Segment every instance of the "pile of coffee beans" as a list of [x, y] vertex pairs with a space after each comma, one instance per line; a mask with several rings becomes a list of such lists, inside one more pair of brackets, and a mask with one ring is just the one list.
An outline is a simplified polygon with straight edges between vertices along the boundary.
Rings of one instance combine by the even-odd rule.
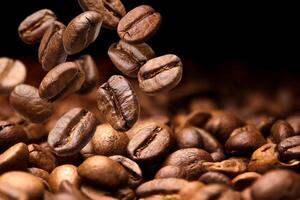
[[[161, 23], [161, 15], [148, 5], [141, 5], [127, 12], [121, 0], [77, 0], [83, 11], [66, 25], [59, 21], [55, 13], [48, 9], [42, 9], [28, 16], [20, 25], [18, 31], [20, 38], [27, 44], [39, 44], [38, 60], [43, 70], [47, 72], [37, 88], [25, 83], [27, 71], [25, 65], [21, 61], [4, 57], [0, 58], [0, 112], [0, 199], [9, 200], [112, 200], [116, 199], [127, 200], [143, 199], [150, 200], [300, 200], [300, 115], [295, 115], [292, 111], [296, 105], [290, 103], [289, 91], [279, 98], [267, 99], [262, 95], [251, 92], [247, 100], [226, 95], [229, 87], [225, 85], [218, 87], [221, 98], [214, 98], [212, 83], [206, 84], [198, 76], [189, 82], [185, 81], [177, 88], [183, 74], [183, 64], [178, 56], [171, 54], [157, 56], [152, 48], [146, 43], [158, 30]], [[89, 55], [78, 55], [96, 40], [102, 27], [116, 31], [121, 39], [108, 47], [108, 57], [122, 75], [113, 75], [99, 85], [101, 78], [95, 60]], [[77, 56], [76, 60], [69, 59], [68, 54]]]

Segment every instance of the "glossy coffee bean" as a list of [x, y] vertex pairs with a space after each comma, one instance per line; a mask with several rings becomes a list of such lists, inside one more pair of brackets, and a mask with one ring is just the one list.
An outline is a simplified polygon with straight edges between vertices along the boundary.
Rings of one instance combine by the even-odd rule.
[[53, 111], [53, 107], [52, 103], [40, 98], [38, 90], [34, 87], [33, 87], [29, 85], [21, 84], [17, 86], [16, 86], [10, 95], [10, 97], [9, 102], [13, 109], [25, 119], [35, 123], [41, 123], [45, 121], [52, 115]]
[[272, 138], [276, 144], [280, 143], [280, 142], [289, 137], [296, 135], [293, 129], [289, 123], [283, 120], [279, 120], [275, 122], [271, 129]]
[[130, 44], [121, 40], [117, 43], [113, 43], [109, 48], [108, 51], [108, 55], [115, 66], [124, 74], [130, 77], [137, 77], [138, 72], [141, 66], [144, 64], [149, 60], [155, 57], [155, 54], [151, 47], [145, 43], [137, 44]]
[[0, 57], [0, 95], [6, 95], [10, 93], [16, 85], [18, 85], [24, 82], [26, 78], [27, 71], [25, 66], [21, 61], [8, 58], [4, 57]]
[[110, 190], [114, 190], [123, 186], [127, 183], [129, 175], [128, 174], [124, 168], [117, 162], [107, 157], [103, 156], [94, 156], [85, 160], [78, 168], [78, 172], [81, 177], [87, 181], [96, 185], [102, 188], [104, 188]]
[[111, 29], [116, 29], [120, 20], [126, 13], [125, 7], [124, 6], [120, 0], [78, 0], [79, 3], [81, 7], [84, 11], [88, 11], [89, 10], [98, 12], [101, 16], [103, 20], [103, 27]]
[[62, 40], [62, 36], [65, 29], [65, 25], [60, 22], [56, 21], [48, 28], [48, 29], [43, 36], [43, 37], [40, 44], [38, 53], [39, 61], [41, 64], [44, 70], [48, 71], [59, 64], [65, 62], [67, 58], [67, 55], [64, 49]]
[[37, 167], [42, 169], [48, 172], [50, 172], [56, 167], [57, 163], [56, 159], [49, 150], [41, 148], [39, 145], [35, 144], [30, 144], [29, 146], [28, 144], [29, 156], [29, 166], [32, 167]]
[[118, 33], [121, 39], [129, 43], [141, 43], [147, 40], [153, 36], [155, 34], [159, 27], [161, 22], [161, 15], [157, 12], [151, 7], [147, 5], [141, 5], [128, 12], [120, 21], [117, 28]]
[[128, 137], [126, 134], [119, 132], [114, 129], [108, 124], [103, 124], [98, 126], [92, 139], [92, 144], [94, 151], [97, 155], [103, 155], [107, 156], [118, 155], [125, 155], [127, 151], [127, 145], [129, 141]]
[[119, 131], [126, 131], [130, 129], [134, 125], [138, 118], [139, 114], [139, 104], [135, 92], [132, 87], [128, 80], [123, 77], [124, 76], [114, 75], [108, 81], [98, 88], [97, 93], [97, 100], [98, 108], [100, 112], [107, 122], [115, 129]]
[[148, 94], [155, 94], [168, 91], [174, 88], [180, 81], [182, 77], [182, 63], [179, 57], [175, 55], [171, 54], [166, 55], [154, 58], [146, 62], [140, 69], [138, 74], [139, 86], [142, 91]]
[[280, 158], [284, 160], [299, 159], [300, 157], [300, 136], [292, 136], [294, 137], [290, 137], [282, 141], [278, 144], [277, 149], [280, 155]]
[[49, 177], [49, 182], [48, 182], [50, 187], [53, 192], [58, 192], [59, 190], [59, 188], [62, 182], [67, 181], [74, 185], [75, 187], [79, 188], [79, 187], [81, 183], [81, 179], [77, 171], [77, 167], [72, 165], [66, 164], [67, 165], [62, 165], [55, 168], [51, 173]]
[[23, 20], [19, 26], [18, 31], [20, 37], [25, 43], [32, 44], [39, 43], [42, 38], [45, 32], [53, 23], [56, 19], [56, 16], [51, 10], [47, 9], [42, 9], [32, 14]]
[[222, 173], [218, 172], [208, 172], [204, 173], [204, 174], [200, 176], [198, 180], [205, 184], [210, 184], [215, 183], [229, 185], [230, 187], [231, 183], [231, 179], [229, 177]]
[[78, 63], [85, 75], [85, 80], [82, 85], [80, 89], [78, 91], [79, 94], [85, 94], [91, 91], [96, 85], [99, 80], [99, 72], [96, 64], [92, 57], [89, 55], [82, 55], [77, 61]]
[[155, 174], [155, 179], [168, 178], [182, 178], [186, 177], [185, 171], [184, 168], [177, 166], [165, 166], [163, 167], [157, 171], [156, 176]]
[[60, 64], [48, 72], [41, 82], [39, 88], [39, 93], [41, 97], [50, 101], [54, 101], [63, 98], [76, 91], [80, 89], [85, 79], [85, 75], [81, 68], [80, 67], [76, 62], [66, 62], [61, 64]]
[[73, 19], [67, 26], [63, 34], [63, 44], [66, 52], [71, 55], [74, 54], [78, 53], [83, 50], [96, 40], [100, 31], [102, 20], [101, 16], [96, 12], [92, 11], [87, 11], [83, 13], [82, 13]]
[[72, 155], [78, 153], [88, 142], [94, 134], [97, 123], [97, 120], [93, 113], [82, 108], [73, 108], [61, 117], [57, 122], [54, 127], [49, 133], [48, 139], [48, 143], [51, 148], [56, 154], [61, 156], [68, 155]]
[[163, 157], [167, 154], [171, 147], [173, 141], [171, 129], [167, 126], [158, 124], [154, 122], [148, 124], [139, 130], [135, 135], [130, 141], [127, 147], [128, 154], [133, 160], [140, 161], [151, 161], [164, 158]]
[[27, 145], [23, 143], [18, 143], [12, 146], [0, 155], [0, 174], [1, 174], [8, 171], [15, 170], [25, 170], [28, 164], [29, 154], [27, 147]]
[[27, 168], [27, 172], [28, 172], [33, 175], [42, 179], [47, 182], [48, 182], [49, 178], [49, 176], [50, 174], [46, 171], [42, 169], [33, 167], [29, 168]]

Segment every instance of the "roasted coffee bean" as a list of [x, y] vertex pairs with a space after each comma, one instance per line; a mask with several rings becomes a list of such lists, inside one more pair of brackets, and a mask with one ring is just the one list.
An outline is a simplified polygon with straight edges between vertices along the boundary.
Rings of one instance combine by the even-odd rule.
[[116, 191], [114, 196], [121, 200], [136, 200], [135, 192], [130, 188], [129, 187], [125, 187], [120, 189], [119, 189]]
[[10, 93], [16, 85], [18, 85], [24, 82], [26, 78], [27, 71], [25, 66], [21, 61], [8, 58], [4, 57], [0, 57], [0, 95], [6, 95]]
[[146, 93], [151, 95], [159, 93], [166, 92], [174, 88], [180, 81], [182, 77], [182, 63], [179, 57], [175, 55], [171, 54], [166, 55], [154, 58], [146, 62], [140, 69], [138, 74], [139, 86], [142, 91]]
[[60, 64], [47, 73], [47, 74], [43, 79], [39, 87], [39, 93], [41, 97], [50, 101], [54, 101], [62, 98], [80, 89], [85, 79], [85, 75], [81, 68], [80, 67], [76, 62], [66, 62], [61, 64]]
[[161, 23], [161, 15], [157, 12], [151, 7], [147, 5], [141, 5], [128, 12], [120, 21], [117, 28], [118, 33], [121, 39], [129, 43], [140, 43], [144, 42], [150, 38], [155, 34], [159, 27]]
[[296, 159], [300, 159], [300, 136], [292, 136], [294, 137], [290, 137], [280, 142], [277, 147], [281, 159], [286, 160]]
[[29, 146], [28, 144], [29, 156], [29, 166], [33, 167], [37, 167], [42, 169], [48, 172], [50, 172], [56, 167], [57, 163], [56, 159], [49, 150], [44, 149], [39, 146], [40, 145], [34, 144], [30, 144]]
[[139, 104], [135, 92], [132, 87], [128, 80], [123, 77], [124, 76], [114, 75], [108, 81], [98, 88], [97, 93], [97, 98], [98, 108], [100, 112], [107, 122], [115, 129], [119, 131], [126, 131], [130, 129], [135, 123], [138, 119], [139, 113]]
[[94, 151], [97, 155], [103, 155], [107, 156], [116, 155], [125, 155], [127, 151], [127, 145], [129, 141], [128, 137], [126, 134], [122, 133], [119, 132], [114, 129], [108, 124], [104, 124], [97, 126], [97, 127], [96, 131], [92, 139], [92, 144]]
[[81, 87], [78, 91], [78, 93], [83, 94], [85, 94], [91, 91], [96, 85], [99, 80], [99, 74], [97, 66], [95, 62], [91, 56], [89, 55], [82, 55], [77, 61], [79, 65], [82, 69], [85, 75], [85, 80]]
[[143, 174], [141, 169], [138, 164], [128, 158], [125, 157], [120, 155], [116, 155], [114, 156], [110, 156], [109, 158], [116, 161], [122, 165], [128, 173], [129, 174], [128, 185], [131, 188], [136, 188], [143, 180]]
[[261, 117], [256, 117], [253, 119], [252, 119], [250, 124], [254, 125], [264, 136], [268, 136], [270, 133], [270, 131], [273, 125], [276, 121], [276, 117], [268, 116], [259, 116]]
[[[228, 189], [229, 190], [228, 186], [220, 184], [211, 184], [204, 187], [203, 187], [191, 196], [193, 197], [188, 200], [199, 200], [216, 199], [220, 200], [226, 198], [222, 198], [223, 194], [224, 196]], [[232, 198], [231, 198], [231, 200], [237, 200]]]
[[78, 172], [80, 176], [90, 183], [92, 183], [102, 188], [110, 190], [114, 190], [123, 186], [128, 182], [128, 178], [129, 176], [125, 169], [117, 162], [107, 157], [103, 156], [94, 156], [85, 160], [78, 168]]
[[207, 121], [211, 116], [211, 114], [206, 111], [203, 111], [203, 109], [199, 109], [193, 111], [187, 115], [177, 115], [177, 117], [173, 120], [175, 120], [174, 125], [176, 131], [178, 132], [182, 130], [183, 128], [191, 126], [199, 127], [203, 127]]
[[52, 115], [53, 111], [53, 107], [52, 103], [40, 98], [38, 90], [34, 87], [33, 87], [29, 85], [21, 84], [17, 86], [16, 86], [10, 95], [10, 99], [9, 100], [10, 104], [15, 111], [17, 112], [25, 119], [35, 123], [41, 123], [45, 121]]
[[194, 148], [192, 147], [198, 148], [196, 147], [200, 148], [204, 145], [203, 144], [202, 138], [200, 134], [198, 134], [197, 128], [193, 127], [188, 127], [186, 128], [185, 128], [175, 134], [176, 138], [176, 142], [179, 149], [190, 148]]
[[0, 185], [5, 185], [9, 187], [25, 194], [28, 198], [28, 199], [37, 200], [42, 199], [44, 191], [44, 187], [43, 183], [41, 179], [32, 175], [28, 173], [16, 171], [9, 171], [11, 172], [7, 172], [0, 176]]
[[66, 52], [71, 55], [74, 54], [78, 53], [83, 50], [96, 40], [100, 31], [102, 20], [101, 16], [96, 12], [92, 11], [87, 11], [83, 13], [82, 13], [73, 19], [67, 26], [63, 34], [63, 44]]
[[173, 141], [171, 129], [167, 126], [158, 124], [153, 122], [145, 126], [141, 129], [136, 134], [130, 141], [127, 147], [128, 154], [133, 160], [140, 161], [151, 161], [164, 158], [163, 157], [167, 154], [171, 147]]
[[67, 181], [74, 185], [75, 187], [79, 188], [79, 187], [81, 183], [81, 179], [77, 171], [77, 167], [72, 165], [66, 164], [68, 165], [62, 165], [55, 168], [51, 173], [49, 177], [49, 182], [48, 182], [50, 187], [53, 192], [58, 192], [59, 190], [59, 188], [62, 182]]
[[250, 154], [261, 146], [266, 143], [266, 141], [261, 133], [253, 126], [249, 125], [241, 128], [235, 129], [227, 140], [225, 144], [225, 148], [228, 153], [237, 155], [246, 154]]
[[151, 196], [149, 195], [158, 194], [171, 194], [176, 193], [189, 182], [183, 179], [171, 178], [166, 178], [164, 179], [156, 179], [146, 182], [139, 186], [136, 190], [136, 195], [140, 197]]
[[292, 126], [292, 127], [295, 133], [295, 135], [299, 135], [300, 133], [300, 116], [298, 115], [293, 115], [289, 117], [285, 120]]
[[232, 183], [234, 188], [241, 191], [242, 190], [246, 188], [251, 186], [253, 182], [254, 182], [261, 177], [261, 175], [255, 172], [246, 172], [237, 176], [233, 179], [232, 178]]
[[282, 141], [287, 138], [295, 135], [295, 133], [293, 129], [289, 123], [283, 120], [279, 120], [272, 126], [271, 130], [272, 138], [276, 144], [280, 143]]
[[98, 12], [101, 16], [103, 20], [103, 27], [111, 29], [116, 29], [120, 20], [126, 13], [125, 7], [124, 6], [120, 0], [78, 0], [79, 3], [81, 7], [84, 11], [88, 11], [89, 10]]
[[204, 184], [198, 181], [192, 181], [185, 184], [185, 186], [180, 189], [179, 194], [182, 200], [183, 199], [187, 199], [187, 200], [191, 198], [192, 198], [193, 195], [198, 191], [205, 186]]
[[49, 176], [50, 174], [46, 171], [42, 169], [33, 167], [29, 168], [27, 168], [27, 171], [31, 174], [42, 179], [47, 182], [48, 182], [49, 178]]
[[274, 170], [265, 174], [259, 179], [251, 186], [251, 193], [253, 200], [264, 200], [269, 199], [269, 200], [292, 199], [297, 199], [300, 195], [300, 178], [299, 174], [286, 170]]
[[93, 200], [118, 200], [112, 197], [110, 192], [105, 190], [101, 190], [101, 189], [97, 187], [97, 188], [93, 186], [83, 183], [80, 189], [82, 193], [90, 199]]
[[92, 141], [90, 140], [85, 147], [83, 147], [80, 151], [81, 156], [85, 159], [90, 157], [96, 155], [96, 154], [93, 147]]
[[78, 153], [88, 142], [94, 134], [97, 123], [97, 120], [93, 113], [82, 108], [73, 108], [65, 114], [59, 119], [54, 127], [50, 132], [48, 138], [48, 143], [51, 148], [56, 154], [61, 156], [68, 155], [72, 155]]
[[15, 170], [25, 170], [28, 164], [29, 152], [28, 153], [27, 145], [23, 143], [17, 143], [4, 152], [5, 153], [0, 154], [0, 174], [1, 174], [8, 171]]
[[23, 128], [27, 136], [29, 142], [35, 142], [40, 141], [48, 136], [48, 131], [46, 129], [44, 124], [40, 124], [32, 123], [28, 121], [22, 119], [18, 121], [17, 124]]
[[113, 43], [109, 48], [108, 51], [108, 55], [115, 66], [124, 74], [130, 77], [137, 77], [138, 72], [141, 66], [147, 62], [149, 60], [155, 57], [155, 54], [151, 47], [145, 43], [137, 44], [135, 45], [127, 43], [121, 40], [117, 43]]
[[28, 139], [24, 130], [21, 126], [17, 125], [14, 124], [7, 121], [0, 121], [0, 153], [2, 150], [6, 150], [9, 147], [17, 143], [22, 142], [27, 142]]
[[168, 178], [181, 178], [186, 177], [185, 171], [182, 167], [176, 166], [165, 166], [163, 167], [157, 171], [156, 176], [155, 174], [155, 179]]
[[26, 43], [30, 44], [34, 44], [40, 42], [45, 32], [53, 23], [56, 19], [56, 16], [51, 10], [47, 9], [42, 9], [32, 14], [23, 20], [19, 26], [18, 31], [20, 38]]
[[60, 22], [56, 21], [48, 28], [48, 29], [43, 36], [43, 37], [40, 44], [38, 53], [39, 61], [41, 64], [44, 70], [48, 71], [50, 70], [57, 65], [66, 61], [67, 57], [67, 55], [64, 49], [62, 40], [62, 36], [65, 29], [65, 25]]
[[223, 184], [231, 186], [231, 179], [229, 177], [222, 173], [218, 172], [208, 172], [204, 173], [204, 174], [200, 176], [198, 180], [205, 184], [210, 184], [214, 183]]

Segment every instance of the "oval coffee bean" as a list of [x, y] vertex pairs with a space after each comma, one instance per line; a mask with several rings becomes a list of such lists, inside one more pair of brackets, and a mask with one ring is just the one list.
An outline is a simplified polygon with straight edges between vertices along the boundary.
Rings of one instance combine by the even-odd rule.
[[237, 176], [233, 179], [232, 180], [233, 187], [237, 190], [241, 191], [242, 190], [246, 188], [251, 186], [255, 181], [261, 177], [261, 175], [255, 172], [246, 172]]
[[154, 58], [146, 62], [140, 69], [138, 74], [139, 86], [141, 90], [148, 94], [155, 94], [168, 91], [172, 89], [180, 82], [182, 75], [182, 64], [180, 58], [175, 55], [171, 54], [166, 55]]
[[0, 60], [0, 95], [5, 95], [10, 93], [16, 85], [18, 85], [24, 82], [26, 78], [27, 71], [25, 66], [21, 61], [8, 58], [4, 57], [1, 57]]
[[13, 109], [17, 112], [25, 119], [35, 123], [40, 123], [44, 122], [52, 115], [53, 111], [53, 107], [52, 103], [40, 98], [38, 90], [36, 88], [29, 85], [23, 84], [19, 84], [21, 85], [16, 86], [12, 92], [11, 91], [9, 102]]
[[89, 10], [98, 12], [101, 16], [103, 20], [103, 27], [111, 29], [116, 29], [120, 20], [126, 13], [125, 7], [124, 6], [120, 0], [78, 0], [79, 3], [81, 7], [84, 11], [88, 11]]
[[115, 129], [119, 131], [126, 131], [130, 129], [134, 125], [138, 118], [139, 114], [139, 104], [135, 92], [132, 87], [128, 80], [123, 77], [124, 76], [114, 75], [108, 81], [98, 88], [97, 93], [97, 100], [98, 108], [102, 115], [111, 126]]
[[20, 37], [25, 43], [32, 44], [39, 43], [42, 38], [45, 32], [53, 23], [56, 19], [56, 15], [51, 10], [47, 9], [42, 9], [32, 14], [23, 20], [19, 26], [18, 31]]
[[142, 128], [138, 130], [138, 131], [135, 135], [130, 141], [127, 147], [128, 154], [133, 160], [140, 161], [151, 161], [163, 158], [170, 149], [172, 144], [172, 133], [170, 128], [164, 125], [160, 125], [154, 122], [148, 124]]
[[285, 139], [293, 136], [296, 135], [293, 128], [292, 127], [289, 123], [283, 120], [279, 120], [274, 123], [271, 129], [272, 138], [276, 144], [277, 144], [284, 140]]
[[300, 133], [300, 115], [293, 115], [289, 117], [285, 120], [292, 126], [292, 127], [296, 135], [299, 135]]
[[145, 43], [137, 44], [135, 45], [127, 43], [121, 40], [117, 43], [113, 43], [109, 48], [108, 51], [108, 55], [115, 66], [124, 74], [130, 77], [137, 77], [138, 72], [141, 66], [147, 62], [149, 60], [155, 57], [155, 54], [151, 47]]
[[295, 136], [287, 138], [279, 143], [277, 147], [277, 149], [280, 155], [280, 158], [284, 160], [300, 159], [300, 135], [296, 136]]
[[174, 166], [165, 166], [163, 167], [157, 171], [156, 176], [155, 174], [155, 179], [168, 178], [181, 178], [186, 177], [185, 171], [182, 167]]
[[51, 148], [56, 154], [61, 156], [68, 155], [72, 155], [78, 153], [88, 142], [94, 134], [97, 123], [97, 120], [93, 113], [82, 108], [73, 108], [61, 117], [57, 122], [54, 127], [49, 133], [48, 139], [48, 143]]
[[83, 50], [93, 42], [95, 41], [98, 36], [101, 26], [102, 22], [102, 18], [101, 17], [97, 12], [92, 11], [89, 11], [82, 13], [73, 19], [67, 26], [63, 34], [63, 44], [66, 52], [71, 55], [74, 54], [78, 53]]
[[56, 159], [49, 150], [41, 148], [39, 145], [35, 144], [30, 144], [29, 146], [28, 144], [29, 156], [29, 165], [32, 167], [37, 167], [42, 169], [48, 172], [50, 172], [56, 167], [57, 163]]
[[147, 5], [141, 5], [128, 12], [120, 21], [117, 28], [118, 33], [121, 39], [129, 43], [140, 43], [144, 42], [150, 38], [155, 34], [159, 27], [161, 23], [161, 15], [157, 12], [151, 7]]
[[200, 176], [198, 180], [205, 184], [210, 184], [215, 183], [229, 185], [230, 187], [231, 183], [231, 179], [229, 177], [222, 173], [218, 172], [208, 172], [204, 173], [204, 174]]
[[65, 25], [57, 21], [55, 21], [48, 29], [45, 33], [42, 39], [40, 44], [38, 53], [39, 61], [41, 64], [44, 70], [48, 71], [50, 70], [57, 65], [66, 61], [67, 57], [67, 55], [65, 51], [63, 46], [62, 39], [63, 32], [66, 28]]
[[123, 186], [127, 183], [128, 179], [128, 174], [124, 168], [117, 162], [107, 157], [103, 156], [94, 156], [85, 160], [78, 168], [78, 172], [81, 177], [102, 188], [104, 188], [110, 190], [114, 190]]
[[191, 199], [195, 193], [205, 186], [204, 184], [198, 181], [192, 181], [190, 182], [180, 189], [179, 194], [182, 199]]
[[50, 101], [54, 101], [62, 98], [80, 89], [85, 79], [85, 77], [84, 73], [77, 63], [75, 62], [67, 62], [60, 64], [48, 72], [46, 76], [45, 76], [40, 84], [39, 89], [39, 93], [41, 97]]

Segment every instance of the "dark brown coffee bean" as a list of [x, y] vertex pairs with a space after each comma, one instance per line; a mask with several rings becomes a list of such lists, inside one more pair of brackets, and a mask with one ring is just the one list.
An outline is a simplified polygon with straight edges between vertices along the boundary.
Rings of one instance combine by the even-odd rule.
[[261, 177], [261, 175], [255, 172], [246, 172], [237, 176], [233, 179], [232, 180], [233, 187], [237, 190], [241, 191], [242, 190], [246, 188], [251, 186], [255, 181]]
[[32, 167], [37, 167], [42, 169], [48, 172], [50, 172], [56, 167], [57, 163], [56, 159], [49, 150], [44, 149], [39, 146], [40, 145], [34, 144], [30, 144], [29, 146], [28, 144], [29, 156], [29, 165]]
[[158, 171], [155, 176], [155, 179], [170, 178], [181, 178], [186, 177], [185, 171], [182, 167], [174, 166], [165, 166], [163, 167], [159, 170]]
[[252, 119], [251, 120], [249, 124], [254, 125], [264, 136], [268, 136], [270, 133], [271, 128], [276, 121], [276, 117], [268, 116], [261, 116], [259, 117], [255, 117]]
[[126, 13], [125, 7], [124, 6], [120, 0], [78, 0], [79, 3], [81, 7], [84, 11], [88, 11], [89, 10], [98, 12], [101, 16], [103, 20], [103, 27], [111, 29], [116, 29], [120, 20]]
[[58, 192], [59, 190], [59, 188], [62, 182], [67, 181], [69, 182], [78, 188], [80, 188], [79, 187], [81, 183], [81, 179], [79, 175], [78, 176], [77, 167], [72, 165], [67, 164], [69, 165], [62, 165], [55, 168], [51, 173], [49, 177], [49, 182], [48, 182], [50, 187], [53, 192]]
[[46, 171], [42, 169], [33, 167], [29, 168], [27, 168], [27, 171], [31, 174], [42, 179], [47, 182], [48, 182], [49, 178], [49, 176], [50, 174]]
[[85, 80], [81, 87], [78, 91], [79, 94], [85, 94], [91, 91], [96, 85], [99, 80], [99, 72], [96, 64], [92, 57], [89, 55], [82, 55], [77, 61], [79, 65], [82, 69], [85, 75]]
[[150, 38], [155, 34], [159, 27], [161, 23], [161, 15], [157, 12], [151, 7], [147, 5], [141, 5], [128, 12], [120, 21], [117, 28], [118, 33], [121, 39], [129, 43], [140, 43], [144, 42]]
[[300, 116], [298, 115], [293, 115], [289, 117], [285, 120], [292, 126], [292, 127], [296, 135], [299, 135], [300, 133]]
[[279, 120], [272, 126], [271, 130], [272, 138], [276, 144], [280, 143], [282, 141], [287, 138], [295, 135], [295, 133], [293, 129], [289, 123], [283, 120]]
[[130, 141], [127, 147], [127, 150], [129, 155], [133, 160], [140, 161], [151, 161], [159, 159], [162, 159], [170, 149], [173, 141], [172, 140], [172, 133], [169, 127], [155, 123], [153, 122], [154, 123], [150, 123], [146, 126], [145, 126], [141, 129], [136, 134]]
[[73, 19], [67, 26], [63, 34], [63, 44], [66, 52], [71, 55], [74, 54], [78, 53], [83, 50], [96, 40], [100, 31], [102, 20], [101, 16], [96, 12], [92, 11], [87, 11], [83, 13], [82, 13]]
[[48, 138], [48, 143], [52, 150], [58, 155], [64, 156], [65, 155], [72, 155], [78, 153], [88, 142], [94, 134], [97, 123], [97, 120], [93, 113], [82, 108], [73, 108], [65, 114], [59, 119], [54, 127], [50, 132]]
[[115, 66], [124, 74], [131, 77], [137, 77], [138, 72], [141, 66], [147, 62], [149, 60], [155, 57], [155, 54], [151, 47], [145, 43], [138, 44], [134, 45], [133, 44], [129, 44], [121, 40], [117, 43], [113, 43], [109, 48], [108, 51], [108, 55]]
[[15, 170], [25, 170], [28, 164], [29, 152], [28, 153], [27, 145], [23, 143], [17, 143], [8, 149], [3, 153], [0, 156], [0, 174], [1, 174], [8, 171]]
[[281, 159], [286, 160], [296, 159], [300, 159], [300, 136], [292, 136], [294, 137], [290, 137], [280, 142], [277, 147]]
[[134, 189], [135, 188], [143, 181], [143, 174], [141, 169], [138, 164], [128, 158], [125, 157], [120, 155], [116, 155], [114, 156], [110, 156], [109, 158], [116, 161], [122, 165], [128, 173], [129, 174], [128, 185], [129, 187]]
[[5, 185], [18, 191], [25, 194], [28, 198], [28, 199], [37, 200], [42, 199], [44, 191], [44, 187], [43, 183], [41, 179], [32, 175], [28, 173], [16, 171], [11, 171], [5, 173], [0, 176], [0, 185]]
[[57, 65], [66, 61], [67, 57], [67, 55], [64, 49], [62, 40], [62, 36], [65, 29], [65, 25], [60, 22], [56, 21], [48, 28], [48, 29], [43, 36], [43, 37], [40, 44], [38, 53], [39, 61], [41, 64], [44, 70], [48, 71], [50, 70]]
[[225, 148], [228, 153], [233, 154], [239, 155], [244, 154], [250, 154], [261, 146], [266, 143], [266, 141], [261, 133], [253, 126], [249, 125], [241, 128], [235, 129], [227, 140], [225, 144]]
[[39, 93], [41, 97], [48, 100], [53, 101], [60, 99], [80, 89], [85, 79], [85, 74], [76, 62], [66, 62], [61, 64], [60, 64], [47, 73], [47, 74], [43, 79], [39, 87]]
[[94, 151], [97, 155], [103, 155], [107, 156], [118, 155], [125, 155], [127, 151], [127, 145], [129, 141], [128, 137], [126, 134], [122, 133], [119, 132], [114, 129], [108, 124], [103, 124], [98, 126], [92, 139], [92, 144]]
[[288, 199], [297, 199], [300, 195], [300, 178], [299, 174], [286, 170], [274, 170], [265, 174], [259, 179], [251, 186], [251, 193], [253, 200], [264, 200], [268, 199], [273, 200]]
[[180, 81], [182, 77], [182, 63], [179, 57], [175, 55], [171, 54], [166, 55], [154, 58], [146, 62], [140, 69], [138, 74], [139, 86], [142, 91], [148, 94], [155, 94], [168, 91], [174, 88]]
[[129, 175], [128, 174], [124, 168], [117, 162], [107, 157], [103, 156], [94, 156], [85, 160], [78, 168], [78, 172], [82, 178], [102, 188], [104, 188], [110, 190], [114, 190], [123, 186], [127, 183]]
[[229, 177], [222, 173], [218, 172], [208, 172], [204, 173], [204, 174], [200, 176], [198, 180], [202, 182], [202, 183], [209, 184], [215, 183], [229, 185], [230, 187], [231, 183], [231, 179]]
[[108, 81], [98, 88], [97, 93], [97, 100], [98, 108], [100, 112], [107, 122], [115, 129], [119, 131], [126, 131], [130, 129], [134, 125], [138, 118], [139, 114], [139, 104], [135, 92], [132, 87], [128, 80], [123, 77], [124, 76], [114, 75]]
[[41, 123], [45, 121], [52, 115], [53, 111], [53, 104], [40, 98], [38, 90], [34, 87], [33, 87], [29, 85], [21, 84], [17, 86], [16, 86], [10, 95], [10, 104], [15, 111], [17, 112], [25, 119], [35, 123]]
[[180, 131], [175, 134], [176, 138], [176, 142], [179, 149], [190, 148], [194, 148], [192, 147], [198, 148], [196, 147], [200, 148], [204, 145], [203, 144], [202, 138], [200, 134], [198, 134], [197, 128], [193, 127], [186, 127], [188, 128], [184, 128]]
[[40, 42], [45, 32], [53, 23], [56, 19], [56, 16], [51, 10], [47, 9], [42, 9], [32, 14], [23, 20], [19, 26], [18, 31], [20, 38], [26, 43], [30, 44], [34, 44]]
[[0, 95], [6, 95], [10, 93], [16, 85], [18, 85], [24, 82], [26, 78], [27, 71], [25, 66], [21, 61], [8, 58], [4, 57], [0, 57]]

